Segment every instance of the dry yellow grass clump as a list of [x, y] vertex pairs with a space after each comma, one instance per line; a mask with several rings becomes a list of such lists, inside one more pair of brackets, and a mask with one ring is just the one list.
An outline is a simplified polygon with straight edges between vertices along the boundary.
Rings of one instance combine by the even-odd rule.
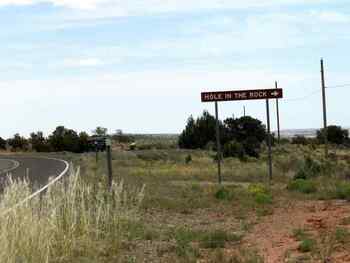
[[11, 262], [80, 262], [80, 260], [117, 258], [119, 253], [119, 246], [124, 234], [123, 225], [138, 219], [138, 209], [143, 198], [144, 188], [140, 189], [131, 193], [126, 190], [122, 182], [113, 184], [111, 191], [107, 192], [105, 187], [100, 184], [90, 185], [81, 178], [79, 169], [75, 170], [71, 169], [69, 175], [62, 181], [58, 182], [49, 188], [47, 192], [35, 197], [29, 201], [13, 210], [8, 210], [32, 193], [32, 188], [27, 180], [14, 180], [10, 177], [1, 197], [0, 208], [0, 262], [4, 263]]

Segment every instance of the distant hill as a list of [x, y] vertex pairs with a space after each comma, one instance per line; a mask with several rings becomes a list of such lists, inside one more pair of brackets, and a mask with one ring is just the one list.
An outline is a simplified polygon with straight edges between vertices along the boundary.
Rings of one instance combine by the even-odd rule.
[[290, 138], [297, 136], [302, 136], [310, 138], [312, 138], [316, 137], [316, 134], [318, 129], [288, 129], [286, 130], [281, 130], [280, 135], [281, 133], [281, 137]]
[[[317, 130], [319, 129], [288, 129], [284, 130], [281, 130], [281, 137], [287, 138], [291, 138], [297, 136], [303, 136], [309, 138], [315, 138], [317, 133]], [[350, 129], [349, 128], [345, 128], [343, 129], [348, 129], [350, 133]], [[274, 131], [275, 135], [277, 132], [278, 131]]]

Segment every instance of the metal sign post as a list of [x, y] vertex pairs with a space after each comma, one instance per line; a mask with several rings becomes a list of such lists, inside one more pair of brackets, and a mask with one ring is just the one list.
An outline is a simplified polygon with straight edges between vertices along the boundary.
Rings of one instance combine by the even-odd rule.
[[215, 101], [215, 105], [216, 123], [216, 131], [217, 149], [217, 153], [218, 171], [218, 181], [220, 185], [222, 183], [221, 170], [221, 164], [222, 154], [221, 150], [220, 135], [219, 119], [218, 116], [218, 102]]
[[108, 189], [111, 190], [113, 178], [112, 175], [112, 164], [111, 147], [111, 139], [107, 138], [106, 141], [106, 148], [107, 158], [108, 176]]
[[[280, 143], [280, 121], [279, 106], [279, 102], [277, 97], [276, 99], [276, 106], [277, 122], [278, 138], [278, 143]], [[278, 84], [276, 80], [275, 85], [276, 89], [278, 89]]]
[[267, 126], [267, 130], [268, 160], [269, 172], [268, 170], [269, 178], [270, 183], [272, 179], [272, 160], [271, 139], [270, 120], [269, 103], [269, 99], [278, 99], [283, 97], [283, 90], [277, 87], [274, 89], [244, 90], [232, 91], [204, 92], [201, 93], [201, 102], [215, 102], [216, 126], [217, 151], [218, 165], [218, 175], [219, 183], [223, 182], [222, 181], [221, 172], [221, 159], [222, 157], [220, 139], [220, 131], [218, 113], [218, 102], [223, 101], [259, 100], [263, 99], [266, 100]]
[[272, 181], [272, 157], [271, 142], [271, 138], [270, 121], [270, 114], [269, 105], [269, 101], [270, 100], [266, 99], [266, 105], [267, 123], [267, 138], [268, 154], [268, 158], [269, 176], [269, 183], [273, 182]]

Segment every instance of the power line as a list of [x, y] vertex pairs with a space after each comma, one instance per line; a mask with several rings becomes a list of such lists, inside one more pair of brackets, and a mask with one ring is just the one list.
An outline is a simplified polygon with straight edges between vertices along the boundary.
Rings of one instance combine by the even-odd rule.
[[322, 89], [319, 89], [315, 90], [308, 94], [302, 97], [294, 98], [287, 98], [283, 100], [287, 101], [298, 101], [307, 99], [312, 96], [320, 92], [321, 90]]
[[329, 89], [330, 87], [330, 89], [337, 88], [343, 88], [350, 87], [350, 82], [349, 84], [345, 84], [330, 86], [325, 87]]

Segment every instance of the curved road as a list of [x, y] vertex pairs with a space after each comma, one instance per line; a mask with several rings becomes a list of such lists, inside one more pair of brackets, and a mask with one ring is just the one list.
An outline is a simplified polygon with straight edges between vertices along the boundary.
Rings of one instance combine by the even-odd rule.
[[42, 157], [18, 156], [4, 156], [0, 155], [0, 181], [3, 182], [6, 178], [7, 173], [11, 174], [14, 179], [28, 177], [31, 183], [36, 186], [42, 186], [47, 184], [49, 178], [56, 177], [66, 170], [68, 163], [62, 160]]

